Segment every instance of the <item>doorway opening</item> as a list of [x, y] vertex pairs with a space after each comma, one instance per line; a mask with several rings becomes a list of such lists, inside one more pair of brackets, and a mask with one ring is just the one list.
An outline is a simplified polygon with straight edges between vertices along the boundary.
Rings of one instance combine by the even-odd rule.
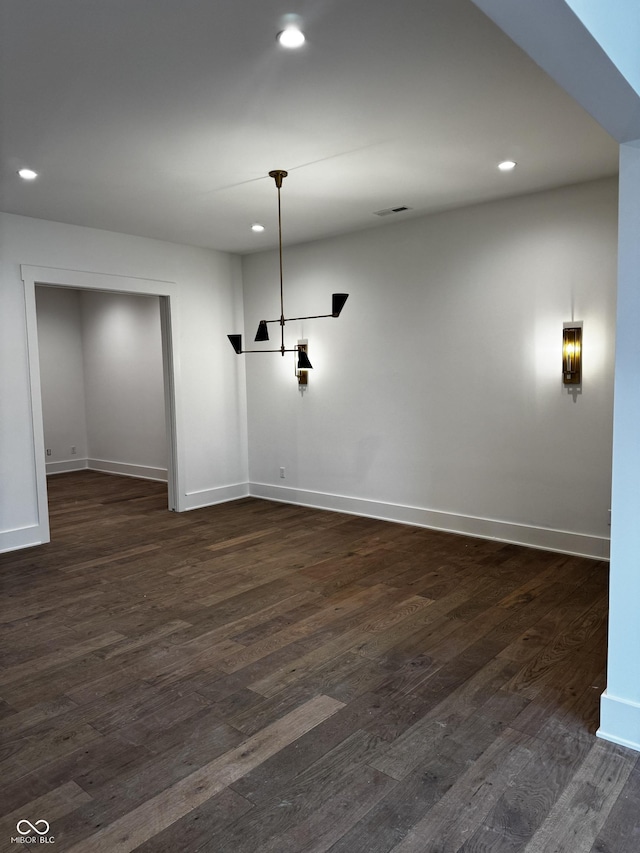
[[36, 286], [62, 288], [90, 293], [150, 296], [158, 297], [160, 313], [160, 330], [162, 357], [162, 383], [164, 395], [164, 417], [166, 441], [166, 472], [169, 510], [181, 511], [180, 498], [180, 474], [176, 414], [176, 396], [177, 390], [173, 336], [175, 317], [176, 283], [86, 272], [29, 266], [22, 266], [22, 277], [24, 282], [29, 356], [31, 403], [33, 423], [34, 453], [38, 501], [39, 539], [42, 543], [50, 541], [46, 454], [43, 420], [43, 404], [36, 303]]

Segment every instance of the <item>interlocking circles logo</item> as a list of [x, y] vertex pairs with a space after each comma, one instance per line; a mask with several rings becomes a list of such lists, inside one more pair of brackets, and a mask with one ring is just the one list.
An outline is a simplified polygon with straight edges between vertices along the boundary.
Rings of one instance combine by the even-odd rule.
[[49, 835], [50, 825], [46, 820], [42, 819], [32, 822], [25, 819], [20, 819], [16, 826], [17, 836], [11, 838], [11, 843], [24, 844], [52, 844], [56, 841], [53, 836]]

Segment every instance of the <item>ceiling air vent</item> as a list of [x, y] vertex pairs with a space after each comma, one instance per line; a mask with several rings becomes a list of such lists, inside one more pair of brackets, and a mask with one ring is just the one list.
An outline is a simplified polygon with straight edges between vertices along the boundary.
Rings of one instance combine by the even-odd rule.
[[376, 211], [373, 214], [381, 217], [399, 213], [407, 211], [413, 209], [407, 206], [400, 206]]

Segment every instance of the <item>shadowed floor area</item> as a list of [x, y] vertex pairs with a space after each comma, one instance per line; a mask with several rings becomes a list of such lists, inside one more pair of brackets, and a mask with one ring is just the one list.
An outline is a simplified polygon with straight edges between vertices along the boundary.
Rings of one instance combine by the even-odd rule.
[[205, 851], [209, 853], [458, 853], [636, 853], [640, 848], [640, 755], [595, 738], [605, 667], [608, 568], [607, 563], [251, 498], [181, 514], [169, 513], [165, 485], [86, 471], [49, 478], [52, 543], [0, 556], [3, 595], [0, 685], [0, 848], [12, 850], [20, 829], [35, 837], [47, 822], [57, 852], [90, 853]]

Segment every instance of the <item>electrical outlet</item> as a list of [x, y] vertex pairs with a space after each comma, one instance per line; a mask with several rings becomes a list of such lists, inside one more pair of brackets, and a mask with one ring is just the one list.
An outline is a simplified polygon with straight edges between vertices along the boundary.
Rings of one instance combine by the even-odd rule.
[[46, 449], [46, 454], [47, 456], [51, 456], [52, 454], [52, 450], [49, 448]]
[[284, 479], [285, 477], [285, 468], [280, 466], [279, 473], [280, 478]]
[[71, 453], [72, 455], [76, 455], [77, 451], [76, 446], [72, 446], [71, 449]]

